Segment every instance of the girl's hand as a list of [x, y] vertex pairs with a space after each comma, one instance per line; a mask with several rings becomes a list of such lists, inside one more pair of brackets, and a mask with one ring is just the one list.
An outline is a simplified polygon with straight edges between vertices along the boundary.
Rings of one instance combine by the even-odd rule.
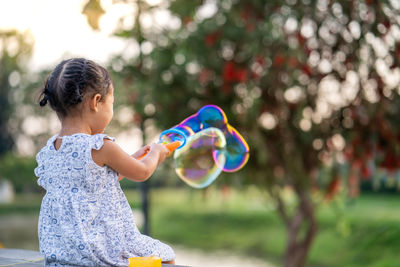
[[157, 152], [159, 156], [158, 160], [158, 164], [162, 163], [165, 159], [165, 158], [169, 156], [170, 152], [166, 147], [165, 145], [161, 144], [152, 144], [150, 148], [150, 152], [153, 151]]
[[[111, 168], [119, 174], [119, 181], [124, 177], [134, 181], [141, 182], [147, 180], [154, 172], [157, 167], [169, 154], [169, 150], [162, 144], [155, 144], [151, 145], [146, 157], [140, 160], [136, 159], [125, 152], [114, 142], [104, 138], [104, 144], [100, 150], [92, 149], [92, 157], [95, 163], [100, 166], [106, 165]], [[145, 146], [133, 155], [143, 154], [147, 147]]]
[[147, 145], [141, 148], [136, 152], [133, 155], [132, 153], [132, 157], [136, 159], [140, 159], [144, 157], [144, 155], [145, 155], [150, 151], [150, 147], [151, 146]]

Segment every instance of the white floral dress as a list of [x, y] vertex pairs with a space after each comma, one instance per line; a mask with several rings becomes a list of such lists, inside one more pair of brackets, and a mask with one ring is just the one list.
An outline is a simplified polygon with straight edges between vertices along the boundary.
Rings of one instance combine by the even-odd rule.
[[64, 136], [60, 147], [57, 151], [54, 146], [55, 136], [49, 139], [46, 146], [36, 155], [38, 166], [35, 170], [39, 185], [45, 189], [46, 193], [42, 201], [38, 227], [40, 250], [45, 259], [45, 266], [128, 266], [128, 257], [155, 256], [161, 257], [163, 261], [175, 259], [174, 253], [170, 246], [140, 233], [135, 224], [131, 208], [120, 186], [117, 173], [107, 166], [101, 167], [94, 162], [91, 155], [92, 148], [98, 150], [102, 147], [104, 139], [113, 139], [103, 134], [89, 135], [80, 133], [69, 136]]

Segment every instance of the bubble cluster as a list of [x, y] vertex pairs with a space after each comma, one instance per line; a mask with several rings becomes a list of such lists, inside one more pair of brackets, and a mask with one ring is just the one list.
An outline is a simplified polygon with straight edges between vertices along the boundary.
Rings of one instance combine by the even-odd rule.
[[179, 177], [191, 186], [198, 188], [202, 188], [207, 186], [215, 180], [222, 171], [229, 172], [233, 172], [239, 170], [245, 165], [249, 158], [249, 147], [244, 139], [237, 130], [228, 123], [227, 118], [222, 109], [214, 105], [207, 105], [202, 108], [195, 114], [189, 117], [174, 127], [163, 132], [160, 136], [160, 142], [167, 142], [180, 141], [181, 145], [175, 152], [174, 157], [175, 169]]

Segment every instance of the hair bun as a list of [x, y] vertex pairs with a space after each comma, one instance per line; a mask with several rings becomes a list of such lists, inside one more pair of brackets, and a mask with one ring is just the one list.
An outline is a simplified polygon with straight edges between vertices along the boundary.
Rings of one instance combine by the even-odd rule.
[[81, 80], [81, 82], [79, 82], [76, 86], [75, 90], [74, 103], [75, 104], [82, 102], [83, 98], [82, 100], [82, 93], [81, 93], [83, 90], [84, 84]]
[[75, 99], [76, 103], [78, 103], [82, 102], [82, 100], [83, 100], [81, 95], [78, 95], [78, 97], [77, 95]]
[[41, 107], [45, 106], [47, 104], [48, 100], [48, 99], [47, 95], [45, 95], [42, 100], [41, 100], [39, 104], [40, 104]]

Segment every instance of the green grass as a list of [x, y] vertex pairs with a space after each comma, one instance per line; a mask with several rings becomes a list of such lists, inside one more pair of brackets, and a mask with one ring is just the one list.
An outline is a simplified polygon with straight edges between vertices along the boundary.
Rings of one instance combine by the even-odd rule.
[[334, 211], [332, 205], [322, 205], [319, 210], [318, 214], [319, 224], [319, 232], [309, 258], [309, 262], [324, 266], [397, 266], [400, 260], [400, 256], [398, 252], [400, 248], [400, 215], [398, 211], [398, 205], [400, 202], [400, 197], [395, 195], [363, 195], [352, 203], [347, 205], [340, 213]]
[[[255, 256], [280, 265], [285, 245], [286, 237], [285, 228], [274, 210], [269, 199], [261, 194], [257, 189], [253, 188], [240, 192], [234, 191], [226, 198], [221, 192], [211, 188], [207, 191], [184, 188], [180, 190], [161, 189], [151, 191], [151, 228], [152, 236], [166, 242], [209, 251], [220, 250], [228, 250], [238, 254]], [[318, 210], [317, 215], [319, 226], [318, 234], [309, 256], [309, 266], [397, 266], [400, 261], [400, 214], [399, 210], [400, 196], [396, 195], [363, 195], [353, 202], [347, 203], [343, 200], [321, 205]], [[17, 195], [14, 204], [0, 204], [0, 215], [13, 214], [37, 214], [40, 208], [41, 195]], [[138, 191], [125, 191], [126, 195], [131, 205], [135, 209], [140, 208], [140, 195]]]
[[0, 215], [19, 214], [28, 214], [37, 213], [40, 211], [40, 207], [43, 194], [34, 193], [30, 193], [28, 194], [17, 194], [14, 199], [12, 203], [0, 203]]
[[[215, 249], [226, 249], [245, 255], [257, 256], [276, 263], [281, 261], [285, 245], [286, 233], [283, 225], [276, 213], [271, 207], [268, 200], [263, 198], [259, 192], [234, 193], [229, 200], [224, 200], [216, 190], [203, 198], [200, 191], [193, 191], [169, 192], [164, 190], [160, 192], [153, 192], [152, 231], [155, 237], [168, 242], [211, 251]], [[400, 259], [400, 215], [397, 208], [400, 203], [400, 196], [392, 195], [364, 195], [351, 203], [338, 203], [322, 204], [318, 210], [319, 231], [309, 256], [309, 265], [314, 266], [397, 266]]]

